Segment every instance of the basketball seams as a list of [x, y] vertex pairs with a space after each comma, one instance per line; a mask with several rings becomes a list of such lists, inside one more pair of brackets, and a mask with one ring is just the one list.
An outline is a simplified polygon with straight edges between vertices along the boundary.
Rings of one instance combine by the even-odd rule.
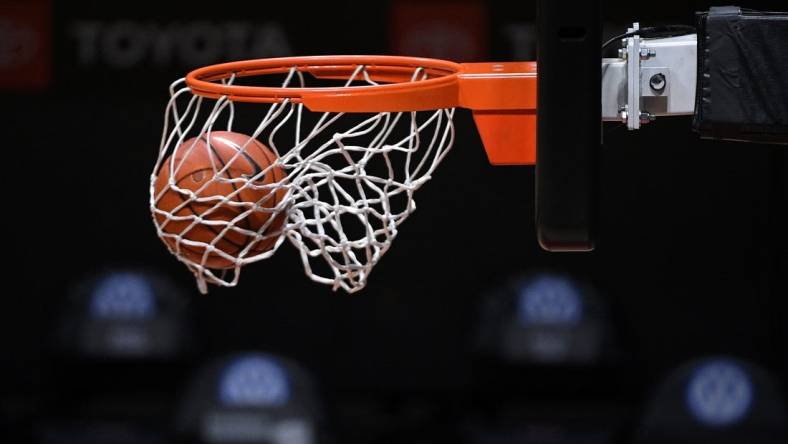
[[[256, 139], [249, 137], [250, 141], [244, 145], [247, 147], [250, 145], [255, 145], [260, 153], [265, 157], [271, 170], [263, 176], [263, 182], [266, 183], [266, 177], [270, 175], [271, 177], [271, 183], [280, 182], [282, 178], [277, 179], [276, 176], [277, 167], [273, 166], [275, 164], [276, 158], [275, 154], [265, 147], [260, 144]], [[255, 168], [257, 172], [261, 172], [264, 170], [256, 161], [252, 156], [245, 151], [243, 146], [228, 138], [222, 139], [224, 140], [235, 149], [239, 151]], [[273, 204], [270, 208], [276, 208], [279, 203], [279, 193], [276, 189], [269, 193], [269, 195], [273, 195]], [[279, 215], [275, 213], [270, 213], [264, 223], [271, 217], [277, 218]]]
[[[189, 200], [186, 207], [197, 217], [201, 217], [203, 213], [198, 213], [193, 206], [194, 202]], [[199, 224], [212, 231], [218, 237], [223, 229], [218, 229], [212, 225], [204, 224]], [[231, 239], [224, 236], [220, 239], [226, 241], [240, 249], [241, 249], [245, 246], [238, 244]], [[180, 193], [176, 193], [181, 202], [187, 202]], [[182, 181], [187, 179], [191, 175], [183, 177], [183, 178], [175, 184], [179, 186]], [[202, 169], [197, 171], [203, 171]]]
[[[190, 183], [185, 185], [184, 180], [190, 178], [197, 185], [194, 175], [203, 171], [212, 172], [215, 185], [207, 184], [220, 189], [207, 189], [214, 194], [223, 195], [229, 191], [225, 185], [216, 178], [216, 165], [209, 167], [208, 162], [212, 162], [203, 156], [215, 155], [228, 178], [234, 178], [232, 161], [239, 152], [253, 169], [255, 176], [264, 171], [261, 164], [265, 162], [270, 171], [263, 175], [262, 182], [266, 184], [275, 184], [284, 179], [284, 174], [275, 164], [277, 157], [256, 139], [250, 137], [244, 146], [255, 143], [258, 152], [246, 151], [234, 138], [248, 138], [241, 134], [221, 131], [212, 133], [210, 137], [204, 134], [197, 137], [197, 143], [204, 142], [209, 149], [201, 156], [197, 150], [186, 155], [180, 170], [188, 172], [175, 181], [177, 186], [194, 191]], [[179, 233], [180, 238], [162, 238], [171, 247], [177, 247], [189, 261], [202, 263], [207, 250], [203, 247], [194, 247], [180, 243], [180, 239], [187, 239], [213, 245], [217, 250], [234, 257], [247, 247], [253, 252], [260, 253], [271, 249], [276, 243], [276, 236], [262, 240], [254, 236], [244, 235], [245, 241], [239, 241], [228, 235], [231, 228], [220, 239], [216, 239], [226, 227], [222, 227], [201, 223], [193, 226], [184, 233]], [[196, 217], [204, 217], [204, 211], [200, 211], [203, 204], [195, 201], [171, 188], [162, 195], [159, 201], [159, 208], [172, 214], [177, 214], [184, 209]], [[273, 199], [273, 209], [284, 199], [280, 195], [281, 189], [275, 188], [260, 199], [253, 192], [261, 194], [266, 191], [250, 188], [246, 191], [230, 180], [231, 191], [239, 196], [231, 200], [241, 203]], [[262, 220], [262, 225], [269, 223], [268, 227], [278, 230], [285, 221], [284, 212], [276, 213], [267, 213], [253, 219], [255, 211], [243, 218], [243, 227], [249, 231], [266, 231], [252, 228]], [[208, 253], [203, 265], [212, 268], [230, 268], [236, 263], [212, 252]], [[234, 206], [217, 202], [218, 207], [213, 208], [217, 217], [224, 218], [228, 216], [224, 211], [239, 214]], [[164, 169], [168, 164], [177, 160], [174, 156], [169, 162], [165, 162], [158, 174], [161, 179], [157, 187], [169, 187], [169, 171]], [[174, 228], [186, 221], [170, 221]], [[235, 150], [229, 159], [224, 158], [229, 154], [228, 149]], [[176, 208], [185, 204], [178, 212], [173, 213], [172, 209]], [[175, 235], [175, 230], [164, 230]], [[208, 241], [203, 241], [199, 238], [212, 238]], [[229, 223], [234, 217], [224, 220]], [[275, 219], [269, 222], [271, 216]], [[157, 217], [161, 225], [161, 218]]]
[[[230, 145], [241, 153], [254, 167], [257, 175], [264, 170], [254, 159], [251, 155], [246, 152], [242, 146], [229, 139], [225, 139]], [[255, 145], [265, 158], [269, 166], [273, 166], [275, 162], [275, 155], [268, 150], [258, 144], [260, 143], [256, 139], [250, 138], [250, 142], [245, 144], [246, 148], [250, 145]], [[266, 183], [266, 177], [270, 174], [272, 177], [271, 183], [275, 183], [276, 179], [275, 174], [276, 168], [272, 167], [270, 171], [263, 176], [263, 182]], [[273, 194], [275, 208], [278, 204], [278, 195], [275, 191], [268, 194]]]
[[[251, 138], [250, 142], [246, 144], [247, 148], [250, 144], [254, 144], [266, 159], [271, 170], [263, 176], [263, 182], [266, 183], [266, 177], [270, 174], [272, 184], [276, 179], [276, 173], [277, 168], [273, 166], [275, 162], [276, 156], [266, 148], [260, 145], [256, 139]], [[276, 238], [273, 237], [265, 240], [257, 240], [257, 244], [251, 249], [258, 251], [266, 251], [275, 245]], [[258, 172], [264, 171], [257, 163], [252, 156], [245, 152], [241, 146], [229, 139], [228, 142], [238, 149], [250, 162], [254, 164]], [[279, 204], [277, 189], [268, 194], [273, 196], [273, 209]], [[269, 227], [276, 224], [276, 218], [280, 215], [275, 213], [270, 213], [263, 224], [267, 223], [269, 218], [273, 217], [274, 219]]]
[[[168, 194], [171, 194], [180, 201], [172, 207], [174, 208], [185, 202], [187, 205], [181, 209], [188, 209], [195, 217], [201, 217], [203, 214], [199, 212], [193, 207], [194, 201], [188, 201], [177, 191], [170, 189], [162, 197], [160, 201], [164, 199]], [[219, 237], [222, 229], [218, 229], [212, 225], [204, 224], [195, 225], [188, 229], [187, 233], [197, 228], [205, 228], [214, 234], [213, 238]], [[218, 242], [225, 242], [236, 248], [232, 253], [236, 253], [244, 248], [245, 245], [237, 243], [227, 236], [221, 236]], [[181, 248], [186, 250], [193, 254], [202, 256], [205, 251], [200, 251], [190, 246], [181, 244]], [[184, 176], [175, 182], [176, 186], [180, 186], [182, 182], [192, 176], [196, 171]], [[163, 166], [159, 173], [160, 175], [164, 168]], [[170, 162], [173, 162], [177, 159], [173, 158]], [[166, 174], [169, 175], [169, 169]]]
[[[228, 179], [233, 179], [230, 175], [230, 171], [233, 167], [228, 167], [223, 158], [213, 145], [207, 138], [203, 133], [200, 138], [218, 159], [222, 166], [222, 169], [227, 168], [226, 174]], [[233, 190], [236, 197], [235, 201], [242, 203], [241, 197], [241, 193], [236, 186], [234, 182], [230, 181], [229, 183]], [[248, 222], [248, 217], [244, 217], [243, 220], [246, 229], [251, 231], [251, 225], [249, 221]]]

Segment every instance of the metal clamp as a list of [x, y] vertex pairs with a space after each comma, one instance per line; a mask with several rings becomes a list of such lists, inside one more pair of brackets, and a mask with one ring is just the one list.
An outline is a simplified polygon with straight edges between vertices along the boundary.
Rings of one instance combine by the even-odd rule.
[[[605, 58], [602, 63], [602, 115], [604, 121], [617, 121], [626, 124], [628, 129], [635, 130], [661, 116], [690, 115], [694, 114], [697, 67], [697, 38], [695, 34], [685, 36], [650, 39], [641, 39], [638, 35], [623, 39], [618, 58]], [[628, 32], [639, 30], [639, 24], [635, 22]]]

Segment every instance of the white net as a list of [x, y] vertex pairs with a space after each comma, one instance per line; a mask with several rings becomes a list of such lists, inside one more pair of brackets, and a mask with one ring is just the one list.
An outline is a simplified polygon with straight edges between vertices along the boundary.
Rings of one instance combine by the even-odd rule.
[[[203, 293], [209, 283], [222, 286], [236, 286], [242, 266], [271, 257], [286, 240], [298, 249], [306, 275], [315, 281], [352, 293], [364, 288], [374, 266], [389, 249], [401, 223], [416, 209], [414, 194], [429, 179], [454, 142], [453, 108], [419, 112], [349, 113], [312, 113], [301, 104], [287, 100], [277, 103], [254, 104], [236, 103], [225, 97], [213, 99], [195, 95], [181, 78], [171, 85], [159, 154], [150, 181], [150, 207], [157, 232], [172, 253], [193, 272]], [[247, 174], [233, 173], [233, 162], [252, 156], [259, 145], [267, 146], [273, 154], [267, 164]], [[240, 131], [248, 141], [233, 143], [234, 153], [229, 159], [217, 153], [215, 133]], [[198, 187], [184, 185], [181, 173], [192, 174], [198, 157], [210, 165], [207, 179]], [[283, 87], [306, 87], [306, 76], [294, 67], [282, 78]], [[376, 84], [361, 65], [345, 83], [345, 87]], [[428, 78], [423, 69], [413, 69], [412, 82]], [[177, 205], [165, 204], [177, 196]], [[225, 83], [236, 82], [235, 76], [230, 76]]]

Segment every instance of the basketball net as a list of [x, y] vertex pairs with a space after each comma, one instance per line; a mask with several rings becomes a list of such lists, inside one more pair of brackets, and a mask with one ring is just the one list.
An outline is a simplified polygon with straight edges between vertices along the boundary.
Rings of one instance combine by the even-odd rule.
[[[150, 179], [150, 206], [158, 236], [167, 240], [168, 249], [194, 273], [201, 293], [207, 292], [207, 283], [229, 287], [237, 285], [242, 266], [272, 257], [286, 239], [298, 250], [306, 275], [314, 281], [353, 293], [365, 287], [372, 269], [389, 249], [398, 232], [398, 228], [416, 208], [414, 192], [427, 182], [454, 143], [453, 108], [414, 112], [350, 113], [314, 113], [289, 98], [277, 103], [237, 104], [225, 96], [212, 99], [197, 95], [180, 79], [171, 85], [158, 158]], [[244, 133], [266, 144], [278, 156], [274, 164], [254, 176], [228, 179], [219, 164], [213, 166], [215, 181], [232, 181], [237, 189], [261, 187], [259, 180], [275, 165], [287, 175], [279, 182], [263, 185], [272, 192], [284, 190], [284, 198], [273, 208], [262, 209], [250, 202], [240, 203], [230, 195], [203, 196], [178, 186], [173, 179], [179, 165], [164, 162], [190, 138], [208, 135], [213, 131], [231, 131], [242, 122], [254, 122]], [[170, 169], [169, 189], [180, 193], [185, 205], [196, 203], [212, 205], [213, 209], [244, 204], [244, 213], [229, 221], [205, 221], [195, 214], [183, 215], [174, 210], [164, 211], [156, 206], [164, 191], [156, 192], [154, 184], [162, 167]], [[252, 248], [253, 242], [234, 255], [215, 247], [230, 231], [247, 233], [258, 242], [276, 238], [273, 248], [261, 253]], [[266, 226], [253, 233], [238, 224], [252, 210], [286, 214], [286, 221], [280, 230], [269, 232]], [[165, 225], [173, 220], [190, 222], [190, 227], [210, 222], [219, 233], [210, 243], [188, 239], [188, 228], [179, 233], [168, 232]], [[344, 86], [378, 85], [360, 65]], [[293, 66], [285, 77], [282, 87], [305, 87], [305, 76]], [[233, 265], [225, 269], [212, 269], [205, 265], [209, 254], [219, 255]], [[182, 253], [182, 249], [196, 247], [205, 252], [200, 260]], [[414, 68], [411, 81], [416, 82], [427, 79], [424, 69]], [[225, 83], [231, 84], [237, 79], [232, 75]]]

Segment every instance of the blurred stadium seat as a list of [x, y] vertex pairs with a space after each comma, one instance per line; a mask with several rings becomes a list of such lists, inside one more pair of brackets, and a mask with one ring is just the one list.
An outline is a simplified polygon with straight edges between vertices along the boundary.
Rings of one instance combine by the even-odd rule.
[[174, 404], [174, 387], [181, 378], [193, 350], [191, 313], [185, 293], [161, 274], [131, 269], [111, 269], [77, 282], [61, 307], [54, 339], [56, 357], [48, 373], [47, 390], [41, 411], [35, 421], [33, 441], [54, 444], [73, 442], [92, 443], [152, 443], [165, 442], [168, 435], [168, 419]]
[[614, 330], [605, 301], [592, 285], [567, 273], [547, 271], [535, 271], [512, 279], [482, 297], [475, 348], [478, 357], [475, 369], [475, 384], [478, 401], [472, 410], [464, 429], [469, 442], [482, 444], [539, 443], [610, 443], [619, 438], [625, 418], [623, 405], [615, 399], [621, 398], [621, 387], [616, 384], [615, 360], [617, 355]]
[[773, 375], [754, 363], [728, 356], [709, 356], [686, 363], [670, 373], [656, 390], [645, 408], [645, 412], [636, 434], [635, 442], [652, 444], [665, 443], [788, 443], [788, 416], [780, 385]]
[[217, 443], [288, 444], [320, 444], [322, 414], [319, 400], [312, 379], [301, 366], [290, 360], [274, 355], [257, 352], [244, 352], [215, 360], [203, 366], [196, 374], [183, 395], [177, 415], [175, 429], [177, 439], [182, 442]]

